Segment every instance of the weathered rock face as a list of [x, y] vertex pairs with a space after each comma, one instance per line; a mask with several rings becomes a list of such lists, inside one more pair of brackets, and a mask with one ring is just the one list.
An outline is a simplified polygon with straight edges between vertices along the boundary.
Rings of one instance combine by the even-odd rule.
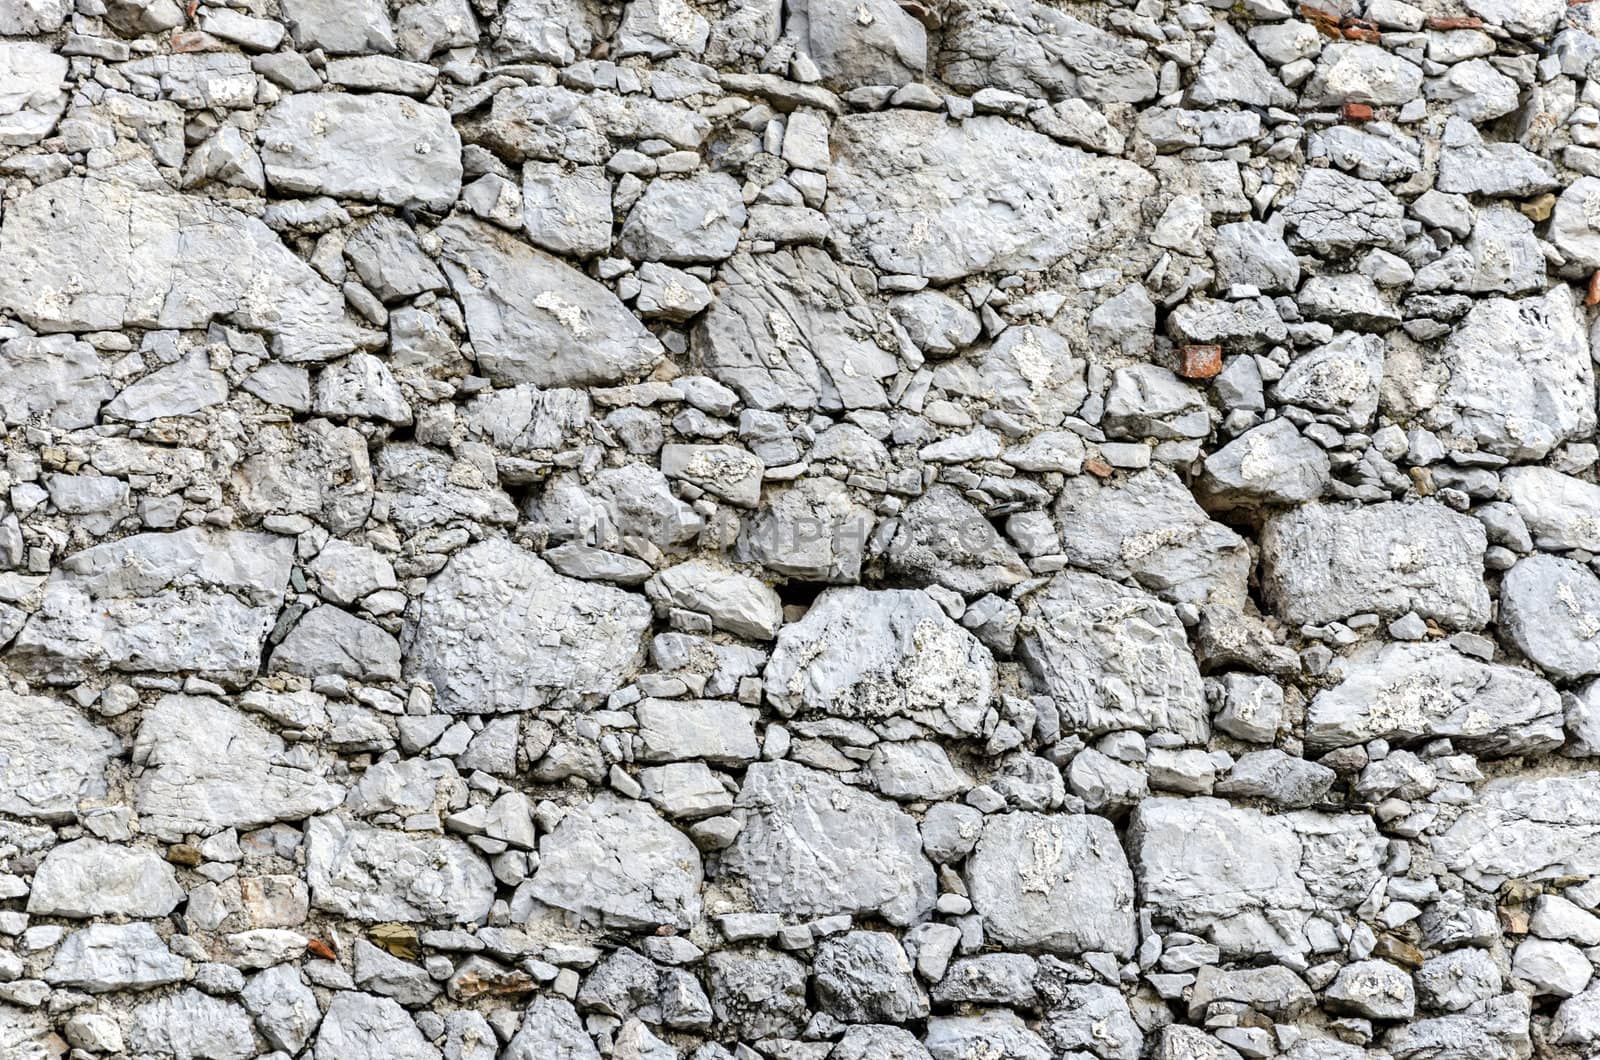
[[1049, 0], [207, 0], [0, 0], [0, 1060], [1574, 1060], [1600, 1053], [1600, 456], [1593, 348], [1600, 307], [1600, 5], [1547, 0], [1060, 4]]
[[1317, 694], [1307, 708], [1306, 740], [1314, 749], [1354, 746], [1379, 737], [1397, 744], [1442, 736], [1483, 755], [1533, 754], [1559, 747], [1564, 738], [1561, 700], [1554, 688], [1533, 673], [1512, 667], [1478, 662], [1442, 646], [1394, 644], [1349, 660], [1342, 682]]
[[1306, 505], [1269, 518], [1262, 533], [1263, 587], [1268, 600], [1287, 621], [1319, 623], [1370, 611], [1393, 617], [1412, 611], [1452, 629], [1478, 629], [1489, 619], [1489, 595], [1481, 574], [1487, 534], [1479, 523], [1430, 501], [1351, 508], [1317, 504]]
[[744, 887], [758, 910], [805, 917], [876, 913], [895, 924], [912, 924], [931, 908], [934, 897], [934, 870], [923, 857], [915, 821], [893, 805], [851, 788], [825, 773], [788, 762], [756, 763], [748, 771], [734, 812], [744, 822], [734, 846], [723, 856], [723, 868]]
[[251, 827], [276, 821], [301, 819], [336, 807], [343, 798], [342, 788], [326, 779], [328, 763], [300, 749], [291, 752], [280, 737], [242, 712], [212, 699], [174, 695], [162, 698], [144, 717], [133, 745], [133, 763], [138, 768], [135, 801], [145, 831], [171, 842], [188, 833], [210, 834], [231, 827]]
[[[846, 117], [836, 125], [827, 210], [842, 257], [849, 261], [939, 281], [952, 281], [982, 270], [1043, 269], [1064, 258], [1104, 250], [1129, 234], [1131, 216], [1113, 207], [1111, 189], [1134, 200], [1149, 192], [1149, 177], [1136, 167], [1091, 155], [991, 117], [977, 117], [952, 126], [941, 115], [898, 111]], [[993, 198], [1002, 198], [1008, 206], [997, 214], [980, 205]], [[901, 179], [910, 172], [919, 174], [914, 186]]]
[[81, 800], [99, 798], [107, 793], [106, 769], [111, 759], [121, 752], [121, 742], [110, 732], [90, 722], [69, 705], [51, 697], [18, 695], [0, 690], [0, 811], [15, 816], [53, 821], [71, 820]]
[[886, 724], [905, 718], [949, 736], [978, 736], [993, 693], [995, 673], [993, 658], [972, 635], [959, 627], [924, 593], [909, 590], [832, 589], [820, 596], [802, 621], [787, 625], [779, 635], [766, 671], [770, 699], [785, 713], [817, 714]]
[[318, 93], [292, 95], [264, 114], [259, 132], [262, 162], [267, 180], [275, 187], [290, 192], [332, 195], [399, 206], [446, 210], [460, 192], [462, 170], [459, 138], [446, 111], [401, 96], [382, 93], [355, 95]]
[[14, 663], [53, 681], [73, 681], [101, 670], [167, 673], [189, 671], [234, 684], [247, 682], [259, 668], [261, 647], [273, 624], [287, 583], [292, 559], [292, 545], [286, 538], [234, 531], [220, 532], [192, 528], [170, 533], [141, 534], [80, 551], [63, 562], [45, 583], [42, 605], [19, 633], [11, 651]]
[[[270, 336], [276, 353], [291, 361], [322, 361], [349, 352], [361, 338], [361, 330], [347, 319], [339, 292], [288, 250], [267, 226], [234, 210], [198, 199], [101, 180], [68, 179], [44, 185], [10, 207], [0, 225], [0, 305], [43, 332], [109, 331], [125, 327], [197, 328], [217, 317]], [[58, 253], [40, 257], [24, 250], [47, 242], [58, 245]]]
[[1204, 739], [1207, 723], [1199, 673], [1187, 649], [1182, 624], [1169, 606], [1145, 594], [1093, 574], [1063, 572], [1025, 600], [1018, 653], [1055, 700], [1065, 722], [1093, 734], [1123, 729], [1170, 733], [1190, 742]]
[[184, 889], [178, 885], [173, 868], [150, 849], [131, 849], [90, 839], [78, 839], [55, 848], [44, 858], [35, 874], [27, 905], [30, 914], [85, 918], [111, 914], [133, 917], [156, 917], [165, 915], [186, 897]]
[[603, 794], [566, 815], [559, 826], [541, 842], [539, 869], [526, 884], [529, 898], [569, 912], [584, 922], [627, 929], [663, 924], [687, 931], [699, 921], [702, 865], [693, 844], [643, 804]]
[[644, 372], [661, 358], [661, 345], [610, 293], [567, 264], [474, 220], [455, 220], [441, 227], [438, 233], [445, 249], [445, 268], [453, 289], [465, 308], [467, 328], [485, 371], [502, 384], [531, 383], [544, 387], [610, 384]]
[[505, 542], [485, 542], [458, 555], [430, 585], [407, 629], [407, 669], [432, 681], [442, 709], [455, 713], [517, 711], [545, 705], [570, 694], [581, 697], [603, 695], [622, 685], [643, 658], [642, 636], [649, 624], [649, 606], [641, 597], [616, 589], [589, 584], [557, 574], [544, 561]]
[[1134, 949], [1133, 879], [1113, 828], [1106, 819], [1090, 815], [1067, 816], [1032, 813], [1012, 813], [990, 817], [968, 863], [968, 887], [987, 934], [1008, 946], [1025, 950], [1073, 954], [1097, 950], [1127, 957]]
[[311, 818], [306, 827], [306, 873], [314, 906], [363, 922], [397, 921], [410, 922], [471, 923], [482, 920], [494, 898], [494, 881], [487, 864], [466, 845], [455, 840], [419, 837], [343, 820], [335, 815]]

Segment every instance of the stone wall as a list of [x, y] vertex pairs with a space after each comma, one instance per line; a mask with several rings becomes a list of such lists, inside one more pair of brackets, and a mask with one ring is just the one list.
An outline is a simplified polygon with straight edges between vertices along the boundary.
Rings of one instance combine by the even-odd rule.
[[1554, 0], [1213, 0], [392, 0], [0, 0], [0, 1058], [41, 1060], [1582, 1060], [1600, 1050], [1600, 507], [1592, 305], [1600, 301], [1600, 4]]

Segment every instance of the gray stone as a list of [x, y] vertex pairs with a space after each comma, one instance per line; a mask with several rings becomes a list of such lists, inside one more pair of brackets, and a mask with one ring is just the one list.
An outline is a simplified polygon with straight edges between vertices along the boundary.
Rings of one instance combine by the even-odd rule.
[[732, 255], [747, 217], [738, 182], [725, 173], [709, 173], [680, 180], [659, 178], [651, 182], [635, 204], [621, 228], [619, 247], [632, 259], [678, 263], [716, 262]]
[[1144, 43], [1108, 33], [1057, 8], [1031, 0], [1006, 0], [996, 5], [960, 4], [946, 17], [942, 49], [937, 58], [938, 72], [946, 83], [969, 94], [989, 86], [1026, 96], [1050, 99], [1085, 98], [1100, 104], [1141, 103], [1157, 94], [1157, 80]]
[[1584, 566], [1572, 560], [1545, 555], [1534, 555], [1517, 563], [1502, 580], [1498, 627], [1504, 641], [1556, 678], [1572, 680], [1600, 673], [1600, 581]]
[[1095, 734], [1124, 729], [1172, 733], [1191, 743], [1203, 740], [1207, 731], [1207, 713], [1198, 672], [1181, 623], [1170, 606], [1143, 593], [1092, 574], [1064, 571], [1024, 599], [1019, 655], [1055, 701], [1065, 724]]
[[[1067, 256], [1099, 253], [1132, 236], [1132, 216], [1114, 204], [1145, 197], [1154, 189], [1149, 175], [1129, 163], [1089, 155], [987, 115], [950, 125], [941, 114], [900, 111], [850, 115], [836, 123], [827, 210], [842, 257], [890, 272], [922, 275], [934, 281], [950, 281], [981, 271], [1042, 269]], [[1000, 218], [982, 206], [998, 196], [1013, 204]]]
[[795, 39], [800, 52], [814, 62], [825, 83], [843, 92], [861, 85], [901, 85], [922, 79], [927, 56], [927, 35], [922, 25], [911, 14], [889, 0], [869, 0], [864, 4], [854, 4], [839, 0], [802, 0], [786, 8], [785, 33]]
[[825, 940], [818, 946], [812, 970], [820, 1008], [830, 1015], [847, 1023], [901, 1023], [924, 1018], [930, 1010], [927, 996], [916, 979], [905, 950], [895, 935], [876, 931], [851, 931]]
[[767, 698], [785, 715], [819, 714], [885, 724], [904, 717], [945, 735], [978, 736], [994, 691], [995, 669], [992, 657], [972, 635], [961, 628], [921, 591], [843, 588], [824, 591], [800, 621], [788, 624], [780, 632], [765, 673]]
[[252, 976], [240, 995], [240, 999], [255, 1020], [257, 1026], [270, 1045], [291, 1054], [297, 1053], [309, 1040], [323, 1017], [315, 995], [303, 980], [300, 971], [291, 964], [283, 964], [264, 970]]
[[251, 1019], [238, 1004], [188, 988], [178, 993], [148, 1001], [133, 1010], [128, 1031], [128, 1044], [138, 1054], [214, 1060], [250, 1060], [258, 1055]]
[[[46, 184], [10, 204], [0, 227], [0, 304], [41, 331], [96, 331], [135, 327], [181, 329], [205, 328], [216, 317], [270, 335], [275, 353], [289, 361], [325, 360], [351, 352], [363, 332], [346, 319], [343, 295], [297, 257], [260, 221], [206, 199], [99, 180], [71, 179]], [[27, 254], [24, 248], [49, 244], [57, 249], [50, 255]], [[182, 244], [182, 256], [154, 253], [152, 249]]]
[[1107, 951], [1127, 958], [1135, 945], [1133, 879], [1111, 823], [1099, 816], [1028, 813], [1009, 813], [989, 817], [964, 873], [975, 910], [982, 917], [986, 935], [1006, 946], [1034, 952], [1078, 954], [1088, 951]]
[[803, 917], [876, 913], [898, 926], [915, 922], [933, 908], [934, 872], [921, 853], [922, 844], [914, 819], [887, 802], [843, 784], [830, 775], [790, 762], [761, 762], [748, 768], [734, 814], [744, 822], [737, 838], [722, 860], [722, 869], [743, 886], [757, 909]]
[[1591, 772], [1564, 776], [1540, 777], [1513, 777], [1489, 781], [1481, 790], [1478, 798], [1448, 829], [1431, 839], [1434, 852], [1454, 872], [1483, 888], [1493, 890], [1505, 879], [1551, 880], [1566, 876], [1587, 876], [1598, 872], [1596, 838], [1600, 836], [1600, 773]]
[[692, 351], [700, 368], [738, 392], [742, 400], [756, 409], [826, 409], [880, 408], [888, 404], [883, 381], [896, 373], [900, 364], [885, 339], [889, 327], [880, 310], [865, 300], [848, 274], [820, 249], [802, 247], [754, 257], [737, 253], [719, 270], [716, 299], [692, 333]]
[[1248, 431], [1206, 457], [1196, 492], [1213, 508], [1230, 509], [1300, 504], [1320, 498], [1330, 479], [1330, 462], [1325, 449], [1300, 434], [1288, 419], [1281, 417]]
[[313, 677], [335, 673], [359, 681], [397, 681], [401, 674], [401, 649], [396, 639], [381, 627], [334, 606], [324, 604], [315, 607], [304, 615], [273, 652], [268, 669]]
[[1073, 565], [1115, 579], [1130, 579], [1170, 603], [1216, 603], [1237, 606], [1244, 601], [1251, 560], [1244, 540], [1223, 525], [1210, 520], [1181, 481], [1165, 467], [1137, 472], [1122, 482], [1101, 484], [1087, 475], [1071, 479], [1064, 485], [1052, 512], [1061, 531], [1063, 553]]
[[313, 817], [306, 826], [306, 875], [313, 907], [363, 922], [399, 921], [410, 922], [473, 923], [484, 919], [494, 898], [495, 884], [488, 865], [467, 845], [451, 839], [414, 835], [347, 821], [337, 816]]
[[660, 571], [646, 585], [646, 592], [653, 599], [671, 606], [706, 613], [716, 627], [740, 636], [761, 640], [772, 640], [782, 623], [781, 601], [773, 589], [755, 579], [709, 560], [690, 560]]
[[320, 1026], [313, 1051], [314, 1060], [440, 1060], [442, 1053], [425, 1039], [408, 1013], [393, 1000], [347, 990], [334, 993]]
[[610, 248], [612, 236], [611, 187], [601, 166], [582, 166], [569, 170], [556, 163], [531, 161], [523, 165], [521, 177], [523, 223], [529, 239], [537, 246], [552, 253], [583, 257], [604, 253]]
[[1313, 503], [1269, 517], [1262, 532], [1263, 591], [1277, 613], [1292, 623], [1323, 623], [1370, 610], [1392, 618], [1413, 611], [1453, 629], [1480, 629], [1489, 618], [1489, 599], [1481, 570], [1487, 542], [1482, 524], [1432, 501], [1352, 507]]
[[1028, 568], [984, 516], [952, 487], [941, 484], [930, 489], [906, 508], [888, 554], [890, 570], [916, 585], [938, 584], [967, 596], [1002, 591], [1026, 579]]
[[339, 196], [399, 206], [412, 206], [443, 212], [451, 206], [461, 190], [460, 140], [446, 111], [399, 95], [310, 94], [289, 96], [263, 116], [259, 136], [262, 162], [269, 183], [285, 191]]
[[1442, 737], [1481, 755], [1539, 754], [1561, 746], [1563, 714], [1560, 698], [1553, 687], [1529, 671], [1503, 665], [1482, 663], [1439, 644], [1388, 644], [1361, 652], [1340, 664], [1341, 682], [1316, 694], [1306, 710], [1305, 739], [1312, 751], [1358, 745], [1380, 737], [1396, 745]]
[[283, 10], [296, 44], [304, 50], [319, 49], [335, 54], [347, 54], [371, 51], [393, 51], [395, 46], [387, 5], [377, 0], [285, 0]]
[[27, 903], [29, 914], [81, 918], [117, 915], [132, 917], [159, 917], [167, 914], [185, 898], [185, 891], [177, 882], [173, 868], [152, 849], [119, 846], [84, 837], [53, 848], [35, 872]]
[[0, 90], [0, 145], [24, 146], [36, 143], [51, 134], [67, 105], [68, 95], [62, 88], [68, 73], [68, 61], [44, 44], [28, 41], [2, 41], [0, 45]]
[[689, 839], [659, 817], [647, 804], [603, 793], [569, 811], [554, 831], [541, 838], [539, 868], [519, 892], [514, 907], [526, 897], [572, 913], [581, 922], [607, 928], [637, 929], [668, 925], [687, 932], [700, 920], [702, 869], [699, 854]]
[[146, 990], [177, 982], [185, 975], [186, 961], [170, 950], [149, 924], [136, 922], [122, 925], [104, 923], [92, 924], [74, 931], [59, 945], [50, 964], [42, 975], [51, 984], [97, 994], [123, 990]]
[[[432, 681], [440, 709], [450, 713], [517, 712], [575, 698], [605, 696], [623, 684], [643, 661], [644, 634], [651, 624], [649, 604], [634, 593], [558, 575], [543, 560], [502, 540], [489, 540], [458, 553], [425, 591], [403, 638], [406, 673]], [[479, 621], [486, 613], [498, 616], [489, 626]]]
[[75, 816], [81, 801], [97, 799], [108, 793], [106, 770], [112, 758], [121, 753], [121, 742], [114, 734], [87, 721], [70, 706], [51, 697], [19, 695], [0, 689], [0, 812], [50, 822], [66, 822]]
[[171, 695], [163, 697], [143, 718], [133, 745], [133, 762], [136, 768], [134, 800], [144, 831], [172, 843], [181, 840], [187, 832], [208, 835], [230, 827], [253, 827], [281, 820], [296, 820], [332, 809], [344, 799], [343, 788], [327, 779], [328, 760], [303, 746], [290, 751], [278, 735], [236, 709], [211, 698]]
[[445, 271], [466, 312], [466, 323], [482, 371], [501, 384], [533, 383], [541, 387], [607, 385], [645, 372], [662, 357], [662, 346], [610, 292], [560, 260], [484, 223], [457, 217], [435, 231], [443, 243]]

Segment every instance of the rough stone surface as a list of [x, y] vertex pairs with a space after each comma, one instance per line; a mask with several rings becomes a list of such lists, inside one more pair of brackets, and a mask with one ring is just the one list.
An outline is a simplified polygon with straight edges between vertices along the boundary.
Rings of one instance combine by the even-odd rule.
[[1600, 7], [1557, 0], [1056, 3], [1051, 0], [0, 0], [0, 1060], [1586, 1060], [1600, 1042], [1600, 465], [1594, 347], [1600, 307]]

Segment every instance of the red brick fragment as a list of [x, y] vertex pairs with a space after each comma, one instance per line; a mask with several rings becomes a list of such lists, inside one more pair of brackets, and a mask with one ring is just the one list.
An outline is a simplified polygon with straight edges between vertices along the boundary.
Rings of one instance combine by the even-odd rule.
[[1346, 39], [1374, 44], [1381, 43], [1381, 34], [1378, 29], [1366, 26], [1352, 25], [1343, 28], [1343, 35]]
[[309, 954], [324, 960], [336, 960], [336, 953], [329, 944], [319, 939], [312, 938], [307, 940], [306, 949]]
[[1182, 346], [1183, 361], [1178, 374], [1187, 379], [1207, 379], [1215, 377], [1222, 369], [1222, 347], [1214, 344], [1195, 344]]
[[1341, 36], [1339, 16], [1327, 11], [1307, 5], [1302, 5], [1299, 9], [1301, 16], [1311, 23], [1324, 35], [1336, 39]]
[[1374, 118], [1373, 108], [1368, 104], [1362, 103], [1346, 103], [1342, 105], [1341, 112], [1344, 121], [1348, 123], [1360, 123], [1370, 121]]
[[1585, 304], [1589, 306], [1600, 304], [1600, 269], [1592, 274], [1589, 282], [1585, 299]]
[[1084, 461], [1082, 468], [1095, 476], [1102, 479], [1109, 478], [1114, 472], [1113, 467], [1106, 461], [1098, 457], [1093, 457]]
[[1481, 28], [1483, 20], [1474, 16], [1452, 16], [1450, 17], [1431, 17], [1426, 20], [1425, 25], [1429, 30], [1443, 31]]

